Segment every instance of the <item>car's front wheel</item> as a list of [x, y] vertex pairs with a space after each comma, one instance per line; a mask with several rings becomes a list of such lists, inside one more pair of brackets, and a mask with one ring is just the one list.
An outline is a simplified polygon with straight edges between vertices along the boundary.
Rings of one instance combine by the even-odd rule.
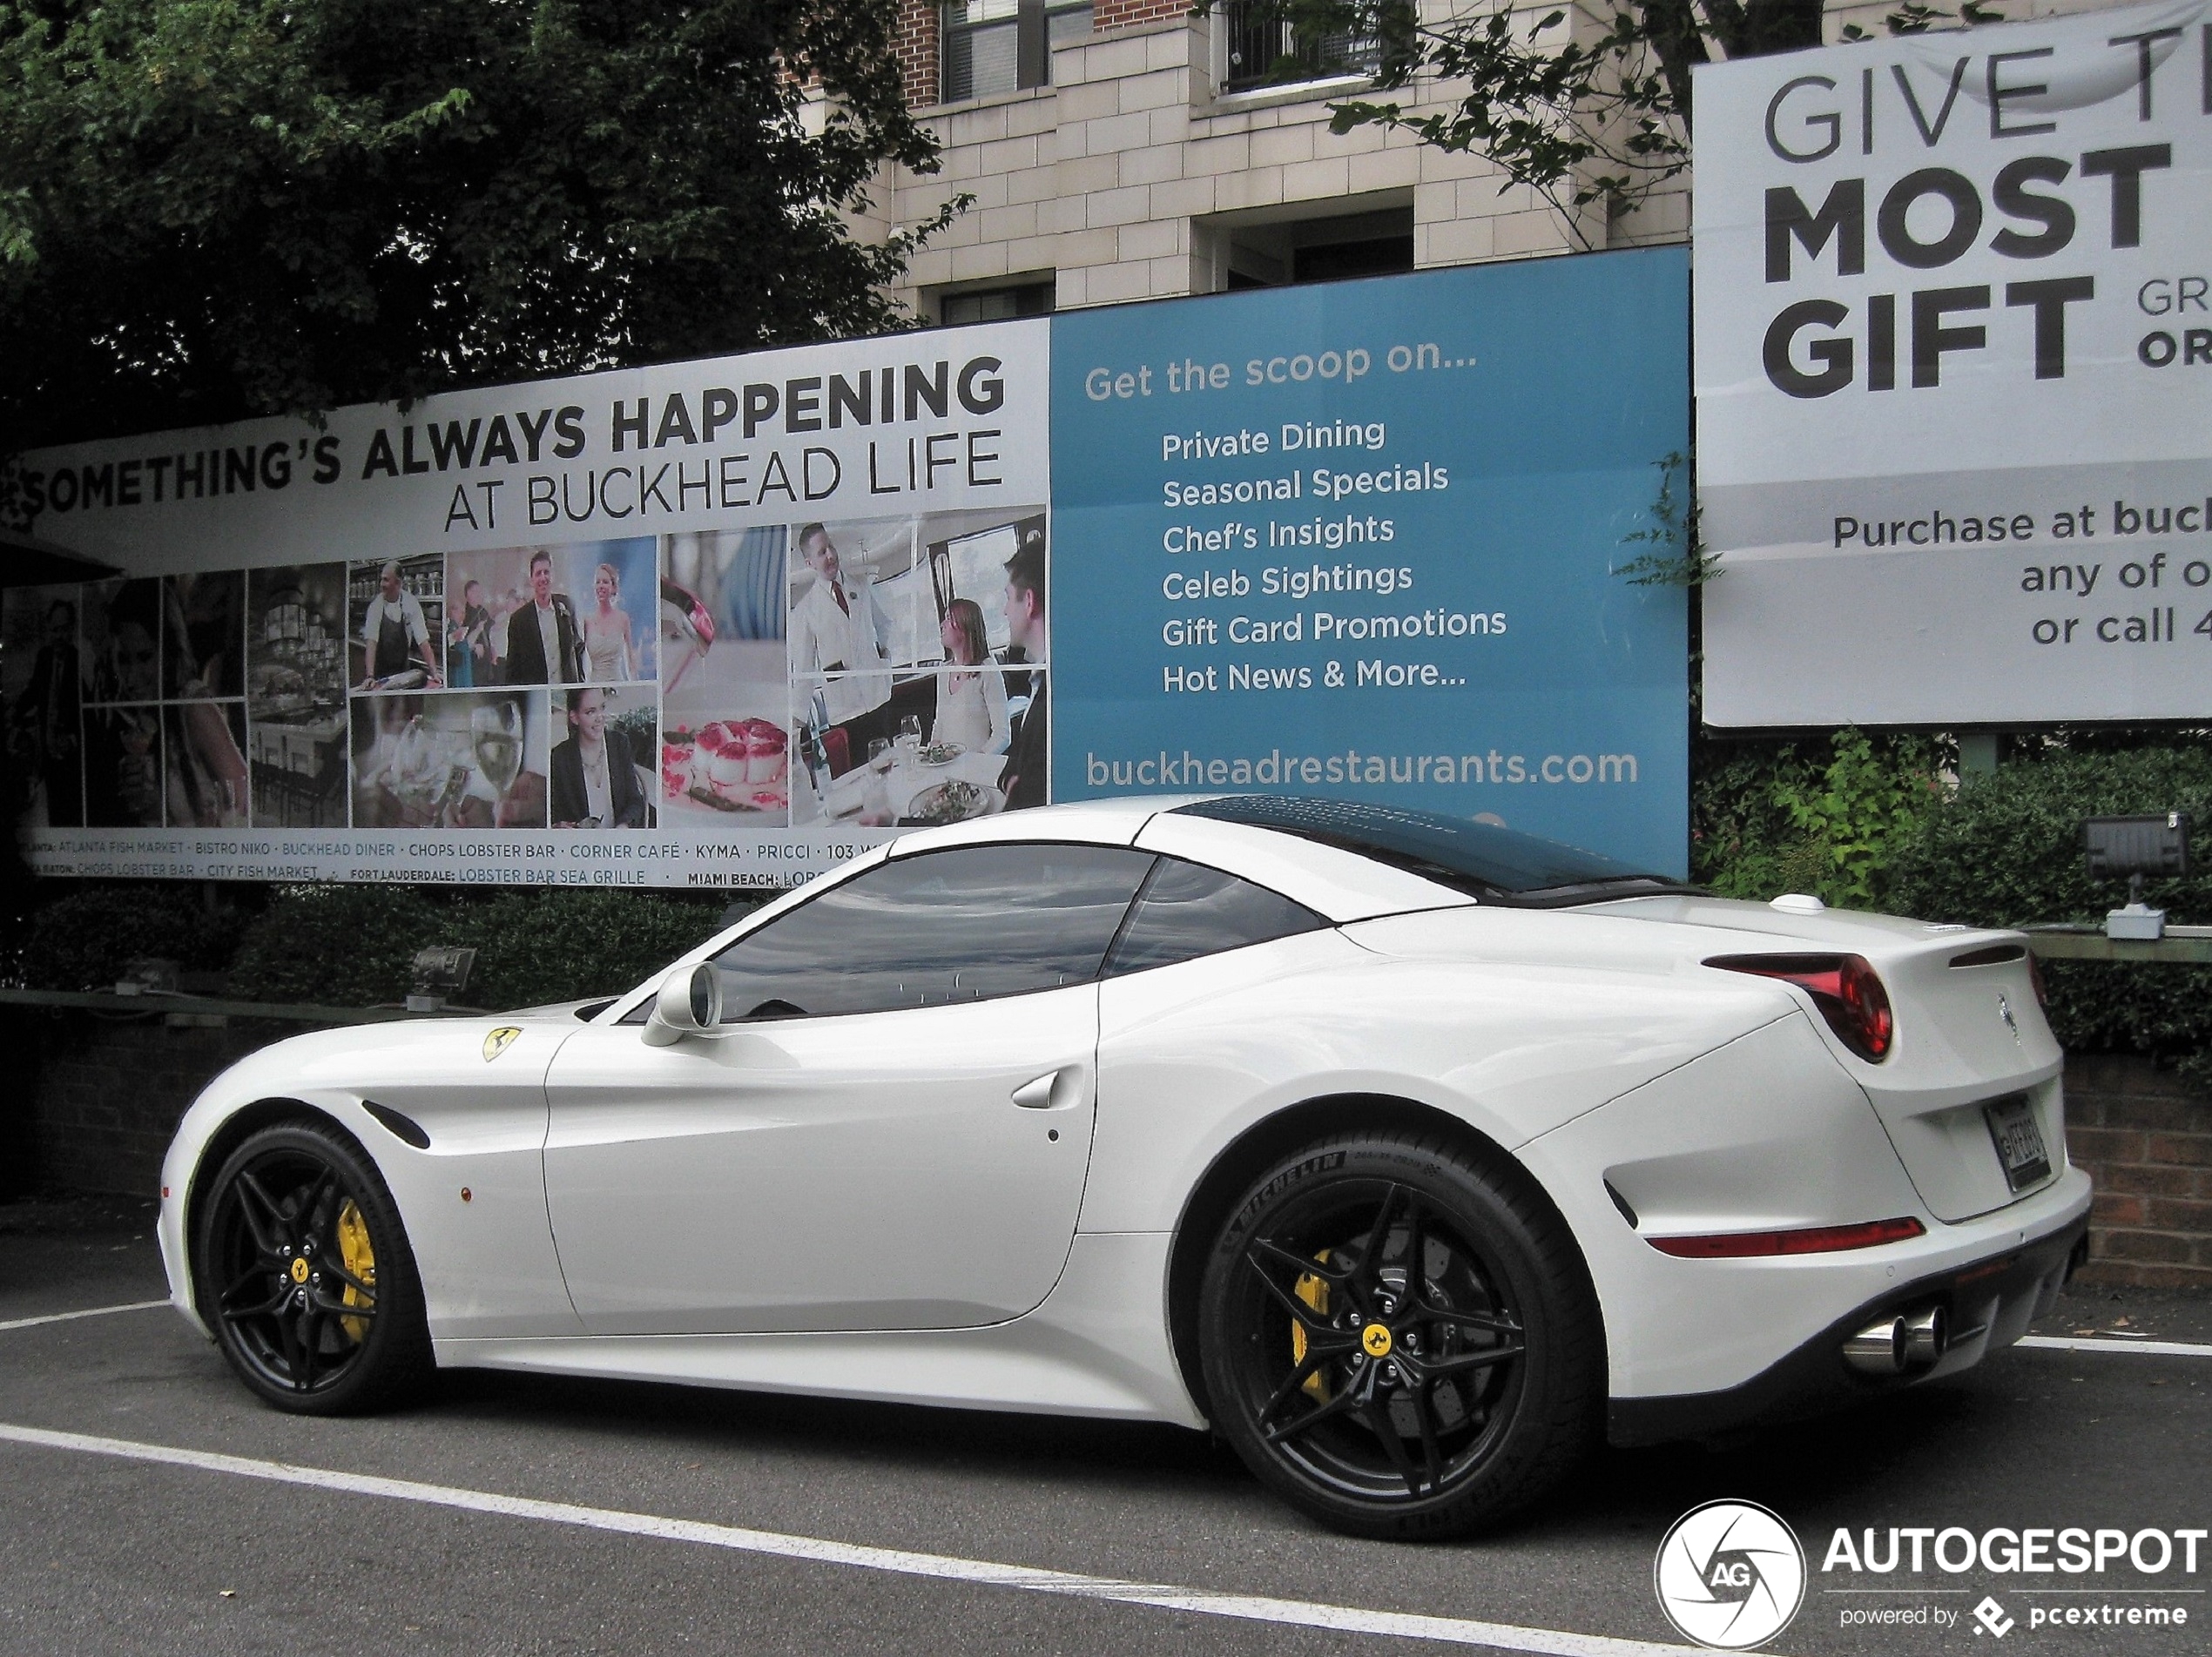
[[292, 1122], [266, 1127], [246, 1138], [223, 1161], [199, 1207], [195, 1263], [202, 1307], [229, 1364], [253, 1391], [279, 1408], [300, 1413], [337, 1415], [393, 1402], [427, 1374], [432, 1363], [419, 1281], [395, 1207], [372, 1164], [343, 1136], [316, 1123]]
[[1570, 1235], [1524, 1175], [1471, 1159], [1440, 1140], [1412, 1134], [1351, 1134], [1320, 1141], [1266, 1170], [1223, 1225], [1203, 1280], [1200, 1319], [1203, 1367], [1215, 1425], [1261, 1479], [1308, 1514], [1352, 1534], [1391, 1539], [1447, 1536], [1497, 1519], [1533, 1500], [1562, 1477], [1595, 1436], [1605, 1393], [1602, 1330], [1587, 1273]]

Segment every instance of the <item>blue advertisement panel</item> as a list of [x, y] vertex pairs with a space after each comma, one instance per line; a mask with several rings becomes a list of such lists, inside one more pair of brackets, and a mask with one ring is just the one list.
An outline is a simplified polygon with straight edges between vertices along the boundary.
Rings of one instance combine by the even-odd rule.
[[1238, 788], [1353, 798], [1494, 820], [1678, 875], [1687, 872], [1686, 603], [1679, 589], [1634, 586], [1617, 573], [1646, 543], [1666, 457], [1688, 449], [1688, 267], [1682, 250], [1657, 248], [1089, 311], [1055, 318], [1052, 341], [1053, 798]]

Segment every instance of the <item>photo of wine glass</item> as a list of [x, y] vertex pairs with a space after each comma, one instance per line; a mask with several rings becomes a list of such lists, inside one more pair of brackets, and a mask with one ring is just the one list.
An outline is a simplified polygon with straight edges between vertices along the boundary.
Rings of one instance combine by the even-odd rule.
[[522, 769], [523, 745], [520, 704], [514, 701], [503, 699], [478, 704], [470, 711], [471, 747], [479, 771], [496, 791], [502, 808]]
[[922, 740], [921, 721], [919, 714], [908, 714], [899, 719], [896, 728], [897, 733], [896, 742], [902, 758], [910, 765], [916, 758]]
[[499, 691], [361, 696], [352, 703], [353, 822], [359, 827], [523, 828], [545, 826], [549, 731], [543, 692]]

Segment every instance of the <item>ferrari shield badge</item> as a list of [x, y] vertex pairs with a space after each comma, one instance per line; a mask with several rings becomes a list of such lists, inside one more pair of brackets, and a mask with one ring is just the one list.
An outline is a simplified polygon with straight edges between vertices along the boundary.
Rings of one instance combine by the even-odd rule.
[[498, 1057], [522, 1033], [518, 1027], [501, 1027], [492, 1030], [485, 1036], [482, 1045], [482, 1056], [488, 1063]]

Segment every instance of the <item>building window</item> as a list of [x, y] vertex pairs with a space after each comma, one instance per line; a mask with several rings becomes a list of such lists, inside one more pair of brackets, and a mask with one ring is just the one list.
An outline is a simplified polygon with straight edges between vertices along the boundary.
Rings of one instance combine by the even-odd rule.
[[1412, 271], [1414, 267], [1413, 213], [1409, 206], [1299, 220], [1216, 222], [1224, 259], [1222, 284], [1228, 291], [1329, 281]]
[[1371, 10], [1361, 7], [1363, 27], [1332, 29], [1325, 21], [1300, 17], [1293, 0], [1224, 0], [1216, 10], [1221, 19], [1222, 90], [1233, 92], [1347, 76], [1376, 74], [1400, 39], [1409, 37], [1413, 21], [1412, 0], [1383, 0]]
[[1090, 0], [945, 0], [942, 9], [941, 98], [950, 103], [1050, 84], [1051, 47], [1089, 34], [1092, 11]]
[[942, 324], [949, 326], [1050, 314], [1054, 307], [1054, 283], [1042, 281], [942, 295], [940, 301]]

